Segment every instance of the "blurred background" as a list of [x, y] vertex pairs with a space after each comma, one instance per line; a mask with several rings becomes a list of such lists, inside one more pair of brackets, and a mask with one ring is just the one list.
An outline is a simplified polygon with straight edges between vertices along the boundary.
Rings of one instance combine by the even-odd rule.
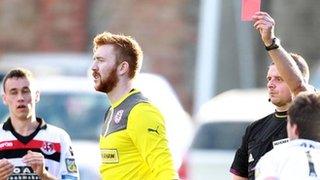
[[[143, 72], [159, 75], [168, 81], [183, 108], [192, 118], [196, 115], [204, 104], [217, 95], [227, 90], [238, 89], [242, 90], [265, 87], [267, 67], [270, 61], [258, 34], [253, 28], [252, 22], [240, 22], [241, 0], [151, 0], [74, 0], [70, 1], [60, 0], [0, 0], [0, 75], [6, 72], [10, 67], [23, 66], [30, 68], [39, 76], [46, 74], [58, 74], [62, 73], [67, 76], [86, 76], [91, 61], [92, 49], [92, 39], [98, 33], [105, 31], [129, 35], [135, 38], [140, 44], [144, 52]], [[320, 21], [319, 0], [262, 0], [261, 9], [269, 13], [276, 20], [276, 34], [281, 40], [284, 47], [289, 51], [301, 54], [309, 63], [311, 70], [311, 81], [318, 89], [320, 85], [319, 53], [320, 45]], [[0, 110], [0, 117], [4, 114], [4, 110]], [[195, 122], [196, 127], [200, 126]]]
[[[261, 87], [265, 85], [265, 74], [268, 61], [260, 39], [252, 27], [252, 22], [240, 22], [241, 0], [235, 0], [181, 0], [177, 1], [163, 0], [75, 0], [71, 1], [57, 0], [0, 0], [0, 59], [7, 54], [18, 53], [91, 53], [92, 46], [91, 42], [94, 35], [103, 31], [127, 34], [136, 38], [143, 48], [145, 56], [143, 68], [143, 72], [151, 72], [163, 75], [172, 83], [185, 109], [191, 113], [197, 110], [200, 104], [217, 94], [226, 90], [236, 88], [242, 88]], [[301, 1], [297, 0], [262, 0], [261, 9], [270, 13], [277, 22], [276, 33], [281, 39], [284, 46], [290, 51], [301, 53], [311, 65], [313, 71], [315, 71], [319, 56], [318, 50], [320, 45], [319, 26], [320, 22], [318, 9], [320, 2], [316, 0]]]

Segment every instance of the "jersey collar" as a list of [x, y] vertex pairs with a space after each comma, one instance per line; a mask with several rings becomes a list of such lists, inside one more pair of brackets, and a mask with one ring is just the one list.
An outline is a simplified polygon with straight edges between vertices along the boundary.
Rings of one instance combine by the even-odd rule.
[[27, 136], [23, 136], [17, 133], [14, 129], [12, 125], [11, 120], [9, 117], [5, 123], [4, 123], [2, 128], [6, 131], [10, 131], [17, 139], [19, 141], [24, 144], [26, 144], [30, 142], [38, 133], [40, 130], [48, 128], [47, 127], [47, 126], [43, 119], [39, 118], [36, 118], [36, 119], [39, 124], [35, 131], [29, 135]]
[[128, 97], [133, 94], [140, 92], [140, 91], [136, 89], [132, 89], [131, 91], [123, 96], [117, 101], [111, 105], [113, 109], [114, 108], [117, 107], [119, 105]]
[[287, 118], [287, 111], [281, 111], [283, 112], [275, 111], [275, 117], [280, 118]]
[[[14, 131], [14, 129], [11, 122], [11, 118], [9, 117], [5, 123], [3, 125], [2, 129], [6, 131], [12, 131], [10, 132]], [[37, 117], [36, 119], [40, 126], [38, 128], [42, 129], [46, 129], [47, 127], [47, 125], [45, 121], [41, 118], [39, 118]]]

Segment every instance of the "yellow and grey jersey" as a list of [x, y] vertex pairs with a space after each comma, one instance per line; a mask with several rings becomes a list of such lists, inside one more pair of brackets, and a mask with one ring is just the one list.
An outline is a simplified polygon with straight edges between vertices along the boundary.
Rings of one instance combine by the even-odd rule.
[[178, 177], [174, 169], [172, 157], [168, 147], [163, 117], [157, 108], [153, 105], [137, 90], [134, 90], [112, 105], [106, 114], [106, 118], [100, 138], [100, 146], [102, 162], [100, 167], [100, 171], [103, 179], [174, 179]]

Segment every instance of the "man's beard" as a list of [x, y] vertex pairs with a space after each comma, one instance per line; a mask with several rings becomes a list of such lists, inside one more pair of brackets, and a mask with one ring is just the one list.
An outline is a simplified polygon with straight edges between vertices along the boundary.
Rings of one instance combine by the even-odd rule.
[[117, 78], [117, 72], [116, 74], [117, 69], [118, 68], [114, 67], [109, 74], [106, 80], [102, 79], [101, 78], [100, 84], [96, 89], [96, 90], [101, 92], [108, 93], [114, 89], [117, 84], [119, 80], [118, 76]]

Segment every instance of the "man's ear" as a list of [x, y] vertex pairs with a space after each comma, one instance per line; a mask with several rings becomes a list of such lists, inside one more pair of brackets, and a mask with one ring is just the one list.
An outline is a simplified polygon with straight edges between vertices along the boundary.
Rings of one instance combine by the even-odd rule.
[[2, 100], [4, 105], [7, 105], [6, 95], [4, 94], [2, 94]]
[[129, 73], [129, 65], [127, 61], [125, 61], [121, 62], [118, 66], [118, 69], [119, 75], [123, 75], [127, 73], [128, 71]]
[[35, 101], [36, 103], [40, 101], [40, 92], [37, 90], [35, 94]]
[[294, 134], [295, 137], [298, 138], [299, 138], [300, 133], [298, 128], [297, 124], [293, 124], [292, 126]]

